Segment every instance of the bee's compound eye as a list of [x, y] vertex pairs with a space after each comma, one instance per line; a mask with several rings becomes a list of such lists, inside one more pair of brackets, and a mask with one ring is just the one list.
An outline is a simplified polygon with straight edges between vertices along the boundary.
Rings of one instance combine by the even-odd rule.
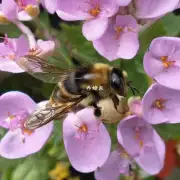
[[94, 115], [97, 117], [100, 117], [101, 115], [101, 110], [98, 108], [97, 107], [94, 111]]

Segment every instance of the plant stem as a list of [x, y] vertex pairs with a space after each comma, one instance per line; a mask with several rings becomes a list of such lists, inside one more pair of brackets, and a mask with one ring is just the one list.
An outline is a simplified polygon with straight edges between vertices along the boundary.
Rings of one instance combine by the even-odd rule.
[[36, 47], [36, 40], [33, 33], [32, 32], [29, 28], [30, 27], [28, 27], [21, 22], [22, 21], [16, 20], [11, 21], [21, 30], [21, 32], [25, 34], [28, 38], [30, 46], [31, 49]]

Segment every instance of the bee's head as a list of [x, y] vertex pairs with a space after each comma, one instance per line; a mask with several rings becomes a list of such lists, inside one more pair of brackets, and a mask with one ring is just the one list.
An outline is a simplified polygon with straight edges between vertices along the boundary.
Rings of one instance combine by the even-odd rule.
[[110, 75], [110, 83], [111, 87], [115, 92], [121, 96], [126, 96], [127, 94], [127, 89], [125, 79], [121, 70], [117, 68], [113, 68]]

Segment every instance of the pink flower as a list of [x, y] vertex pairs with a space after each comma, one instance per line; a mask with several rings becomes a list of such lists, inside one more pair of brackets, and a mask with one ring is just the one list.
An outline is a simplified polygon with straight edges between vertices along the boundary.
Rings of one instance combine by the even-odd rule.
[[[51, 122], [44, 126], [35, 130], [36, 131], [32, 131], [25, 129], [23, 125], [26, 120], [32, 111], [36, 109], [38, 106], [29, 96], [23, 93], [15, 91], [14, 91], [3, 94], [0, 98], [0, 126], [5, 128], [9, 130], [5, 136], [1, 139], [0, 146], [0, 155], [6, 158], [13, 159], [24, 157], [25, 157], [40, 150], [44, 145], [50, 136], [53, 129], [53, 122]], [[43, 105], [40, 102], [39, 106]]]
[[180, 121], [180, 91], [164, 87], [158, 84], [153, 84], [148, 90], [145, 94], [143, 98], [142, 105], [143, 112], [143, 116], [146, 121], [151, 124], [158, 124], [166, 122], [169, 123], [179, 123]]
[[23, 56], [27, 54], [29, 50], [29, 44], [27, 38], [23, 35], [22, 35], [18, 38], [12, 38], [12, 39], [5, 36], [4, 41], [5, 42], [0, 43], [0, 70], [2, 71], [6, 71], [16, 73], [24, 72], [23, 71], [16, 63], [16, 60], [21, 56]]
[[106, 129], [104, 125], [94, 116], [93, 109], [89, 108], [87, 108], [82, 110], [75, 114], [71, 113], [68, 116], [64, 121], [63, 124], [63, 135], [66, 152], [73, 167], [77, 170], [84, 173], [93, 171], [98, 167], [103, 165], [106, 161], [110, 153], [111, 141], [109, 134]]
[[7, 18], [7, 19], [12, 20], [18, 19], [23, 21], [27, 21], [31, 20], [39, 14], [39, 9], [38, 4], [39, 4], [37, 0], [2, 0], [2, 11]]
[[3, 43], [0, 43], [0, 70], [2, 71], [6, 71], [14, 73], [19, 73], [24, 72], [24, 71], [19, 62], [20, 57], [26, 55], [30, 54], [33, 55], [43, 58], [47, 58], [47, 57], [52, 55], [54, 51], [55, 47], [55, 43], [52, 41], [46, 41], [38, 40], [37, 43], [36, 47], [34, 49], [30, 49], [28, 39], [23, 35], [22, 35], [18, 38], [8, 38], [7, 35], [6, 35]]
[[136, 17], [141, 18], [155, 18], [166, 14], [174, 10], [179, 2], [179, 0], [168, 0], [165, 4], [164, 0], [136, 0]]
[[85, 37], [89, 40], [95, 40], [99, 38], [103, 35], [107, 28], [108, 24], [108, 18], [112, 16], [117, 12], [118, 8], [118, 6], [115, 1], [109, 0], [79, 0], [75, 1], [69, 0], [62, 0], [58, 2], [58, 5], [56, 13], [58, 14], [58, 16], [64, 20], [72, 21], [77, 20], [86, 20], [86, 21], [83, 26], [83, 33]]
[[95, 172], [95, 179], [98, 180], [115, 180], [119, 179], [118, 177], [122, 174], [126, 175], [130, 175], [130, 167], [132, 163], [131, 160], [130, 156], [122, 149], [124, 148], [119, 148], [115, 150], [109, 155], [109, 156], [107, 160], [103, 166], [99, 167], [98, 168]]
[[121, 121], [118, 126], [117, 131], [117, 133], [118, 141], [132, 158], [136, 161], [138, 165], [148, 173], [152, 175], [158, 173], [163, 168], [165, 155], [165, 145], [163, 141], [150, 124], [149, 124], [140, 117], [136, 116], [129, 116]]
[[129, 110], [132, 114], [141, 116], [142, 114], [142, 102], [140, 97], [132, 97], [128, 99], [128, 104]]
[[111, 61], [120, 58], [129, 59], [133, 58], [136, 54], [139, 48], [138, 34], [137, 29], [137, 23], [133, 16], [129, 15], [124, 15], [126, 16], [116, 16], [116, 20], [111, 20], [109, 23], [108, 28], [104, 34], [98, 39], [94, 41], [93, 40], [93, 45], [96, 50], [103, 56], [109, 60]]
[[180, 89], [180, 83], [176, 83], [180, 77], [180, 38], [172, 37], [160, 37], [153, 40], [150, 45], [149, 50], [145, 55], [144, 58], [144, 68], [147, 74], [154, 79], [160, 84], [167, 87], [175, 89]]

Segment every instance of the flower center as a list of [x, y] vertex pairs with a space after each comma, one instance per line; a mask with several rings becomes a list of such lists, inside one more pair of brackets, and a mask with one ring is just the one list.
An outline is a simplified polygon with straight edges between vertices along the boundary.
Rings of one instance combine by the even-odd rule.
[[155, 107], [161, 110], [162, 110], [166, 107], [165, 106], [164, 104], [165, 100], [161, 98], [156, 100], [155, 101], [153, 104]]
[[175, 61], [168, 61], [168, 56], [161, 56], [161, 60], [165, 68], [168, 68], [174, 65]]
[[97, 17], [100, 13], [101, 12], [100, 5], [98, 4], [96, 4], [93, 8], [88, 11], [88, 13], [94, 17]]
[[116, 26], [115, 25], [114, 29], [116, 33], [116, 38], [119, 39], [122, 32], [127, 33], [125, 32], [129, 32], [132, 31], [130, 32], [135, 32], [135, 30], [133, 28], [125, 26], [126, 27]]
[[78, 132], [83, 133], [87, 133], [88, 132], [88, 128], [86, 124], [84, 124], [79, 127], [78, 128]]

